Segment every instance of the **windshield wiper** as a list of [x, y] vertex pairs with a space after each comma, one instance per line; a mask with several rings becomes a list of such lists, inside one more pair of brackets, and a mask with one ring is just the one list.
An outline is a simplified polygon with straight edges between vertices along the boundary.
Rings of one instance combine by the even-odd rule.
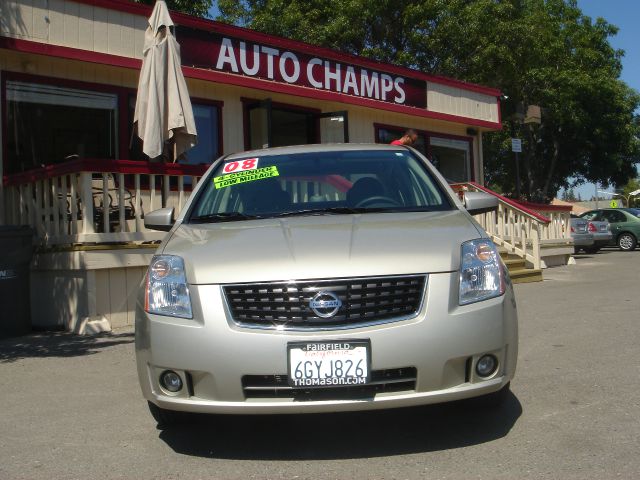
[[329, 208], [306, 209], [273, 214], [268, 215], [268, 217], [279, 217], [294, 216], [336, 214], [355, 214], [362, 213], [381, 212], [389, 209], [383, 208], [371, 208], [349, 207], [331, 207]]
[[189, 223], [214, 223], [219, 222], [234, 221], [247, 220], [261, 218], [260, 216], [254, 215], [248, 215], [243, 213], [237, 212], [222, 212], [220, 213], [215, 213], [192, 217], [189, 219]]

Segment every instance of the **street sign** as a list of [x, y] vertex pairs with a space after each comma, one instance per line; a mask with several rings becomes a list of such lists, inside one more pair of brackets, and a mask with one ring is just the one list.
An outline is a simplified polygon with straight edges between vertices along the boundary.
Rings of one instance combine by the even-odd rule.
[[610, 207], [612, 208], [616, 208], [618, 207], [618, 203], [617, 200], [613, 199], [610, 202]]
[[522, 140], [518, 138], [511, 138], [512, 152], [518, 153], [522, 152]]

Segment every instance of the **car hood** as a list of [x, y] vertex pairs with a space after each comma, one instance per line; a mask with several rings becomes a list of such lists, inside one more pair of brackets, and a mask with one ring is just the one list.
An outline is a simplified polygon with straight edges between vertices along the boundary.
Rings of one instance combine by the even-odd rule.
[[461, 242], [482, 236], [466, 213], [456, 210], [443, 212], [377, 213], [349, 215], [317, 215], [205, 224], [181, 224], [166, 243], [163, 253], [181, 256], [184, 260], [188, 284], [211, 284], [367, 276], [376, 276], [456, 271], [459, 267]]

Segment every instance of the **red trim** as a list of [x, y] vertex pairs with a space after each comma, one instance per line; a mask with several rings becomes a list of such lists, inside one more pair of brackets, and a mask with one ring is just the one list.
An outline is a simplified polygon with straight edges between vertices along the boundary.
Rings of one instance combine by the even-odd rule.
[[530, 209], [540, 211], [547, 211], [551, 212], [558, 211], [565, 211], [569, 212], [573, 210], [573, 206], [555, 205], [545, 204], [541, 204], [523, 201], [518, 201], [518, 203]]
[[175, 176], [183, 175], [190, 176], [202, 176], [210, 165], [191, 165], [175, 163], [150, 163], [146, 161], [95, 159], [78, 159], [48, 166], [20, 173], [3, 176], [3, 185], [9, 186], [35, 182], [44, 179], [82, 172], [103, 173], [142, 174], [166, 175]]
[[449, 185], [455, 190], [459, 190], [466, 185], [470, 185], [479, 190], [492, 195], [498, 198], [505, 203], [517, 209], [522, 211], [527, 214], [536, 218], [536, 219], [545, 223], [550, 223], [550, 219], [544, 216], [516, 201], [503, 196], [475, 182], [462, 182], [460, 183], [456, 183]]
[[[498, 123], [430, 111], [423, 109], [394, 104], [338, 93], [300, 86], [276, 83], [271, 81], [191, 67], [182, 66], [185, 77], [244, 87], [332, 102], [336, 102], [399, 113], [419, 117], [428, 118], [496, 130], [502, 129], [502, 124]], [[141, 66], [141, 60], [66, 47], [50, 45], [34, 42], [4, 37], [0, 37], [0, 48], [12, 49], [21, 52], [45, 55], [88, 62], [135, 69], [139, 70]], [[98, 0], [112, 2], [116, 0]]]
[[5, 71], [4, 74], [9, 80], [59, 86], [72, 88], [83, 89], [115, 94], [119, 94], [135, 92], [135, 89], [108, 84], [99, 83], [55, 77], [17, 72]]
[[37, 42], [0, 36], [0, 47], [25, 53], [37, 54], [101, 64], [130, 68], [140, 70], [142, 61], [137, 59], [109, 54], [84, 50], [68, 47], [53, 45]]
[[[256, 42], [260, 42], [333, 60], [362, 66], [366, 68], [372, 68], [413, 78], [451, 86], [492, 96], [499, 97], [502, 93], [497, 89], [440, 76], [426, 74], [412, 69], [384, 63], [345, 53], [323, 47], [272, 35], [207, 19], [190, 16], [179, 12], [172, 11], [171, 16], [176, 25], [180, 25], [206, 31], [214, 31], [218, 33]], [[152, 7], [123, 0], [72, 0], [76, 2], [147, 17], [151, 15]]]

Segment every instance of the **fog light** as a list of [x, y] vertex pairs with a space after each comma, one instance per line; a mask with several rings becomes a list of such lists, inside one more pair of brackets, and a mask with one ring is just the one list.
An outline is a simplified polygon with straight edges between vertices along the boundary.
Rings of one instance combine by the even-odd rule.
[[476, 365], [476, 372], [479, 376], [484, 377], [488, 377], [496, 371], [498, 364], [497, 358], [493, 355], [483, 355], [478, 361]]
[[182, 380], [180, 376], [176, 372], [168, 370], [162, 373], [160, 377], [160, 381], [163, 388], [170, 392], [174, 393], [180, 391], [182, 388]]

